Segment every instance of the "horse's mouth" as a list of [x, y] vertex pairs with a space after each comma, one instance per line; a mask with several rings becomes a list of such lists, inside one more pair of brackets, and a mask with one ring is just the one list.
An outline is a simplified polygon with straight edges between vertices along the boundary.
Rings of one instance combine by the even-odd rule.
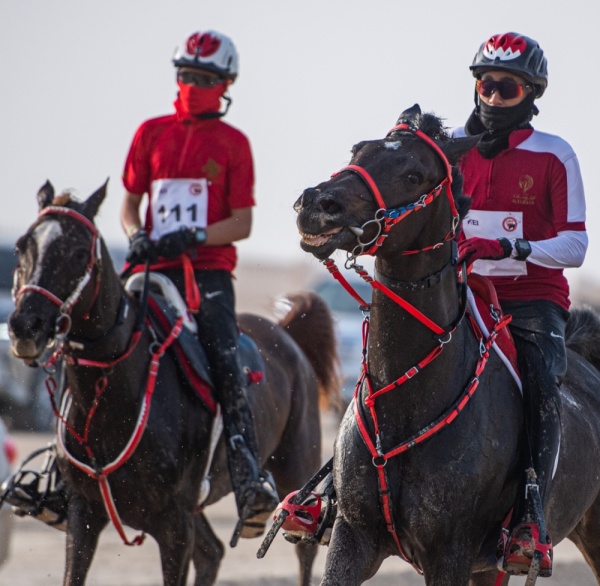
[[319, 234], [309, 234], [301, 231], [300, 234], [302, 243], [312, 248], [317, 248], [321, 247], [330, 242], [337, 235], [343, 230], [342, 226]]
[[300, 245], [303, 250], [322, 260], [327, 258], [336, 250], [342, 250], [351, 251], [356, 244], [356, 235], [345, 226], [341, 226], [326, 231], [313, 234], [300, 230], [301, 241]]
[[19, 359], [30, 365], [35, 363], [44, 353], [48, 353], [54, 348], [55, 342], [54, 336], [46, 340], [45, 344], [38, 340], [30, 339], [20, 339], [12, 338], [11, 351], [14, 356]]

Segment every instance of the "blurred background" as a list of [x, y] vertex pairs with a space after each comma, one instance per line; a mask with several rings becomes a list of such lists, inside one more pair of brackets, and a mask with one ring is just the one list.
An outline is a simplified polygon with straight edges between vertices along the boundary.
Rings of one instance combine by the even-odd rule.
[[[171, 59], [176, 48], [192, 31], [213, 28], [231, 36], [240, 56], [240, 75], [230, 91], [233, 103], [226, 120], [249, 135], [255, 160], [257, 205], [252, 236], [240, 244], [236, 284], [239, 310], [270, 315], [273, 298], [288, 291], [319, 288], [337, 312], [344, 360], [352, 374], [360, 365], [360, 311], [317, 261], [300, 250], [292, 205], [304, 188], [317, 184], [348, 162], [351, 146], [359, 140], [382, 137], [396, 120], [400, 112], [415, 103], [445, 118], [449, 127], [463, 124], [473, 107], [474, 80], [467, 68], [480, 44], [494, 33], [516, 30], [540, 42], [549, 62], [549, 87], [539, 104], [540, 114], [533, 122], [539, 129], [565, 137], [578, 154], [588, 195], [589, 254], [582, 269], [567, 271], [575, 302], [595, 303], [599, 287], [600, 238], [596, 237], [600, 203], [593, 190], [598, 115], [588, 107], [600, 86], [596, 70], [597, 8], [590, 2], [563, 3], [558, 0], [508, 0], [492, 7], [469, 0], [423, 0], [413, 7], [395, 0], [375, 0], [367, 6], [357, 0], [305, 0], [301, 2], [225, 0], [107, 0], [101, 2], [27, 0], [0, 4], [0, 162], [2, 173], [0, 228], [0, 324], [10, 308], [9, 290], [13, 243], [36, 218], [36, 191], [49, 178], [58, 191], [68, 188], [83, 200], [109, 177], [108, 194], [97, 221], [104, 238], [119, 257], [127, 246], [118, 218], [122, 196], [121, 171], [134, 131], [144, 119], [171, 112], [177, 89]], [[7, 413], [9, 425], [41, 427], [50, 417], [39, 402], [40, 375], [5, 358], [6, 330], [0, 325], [0, 412], [6, 414], [6, 378], [14, 382], [10, 400], [27, 414]]]
[[[270, 315], [274, 298], [287, 292], [314, 288], [329, 302], [337, 319], [341, 358], [345, 375], [344, 396], [350, 398], [360, 365], [362, 315], [356, 304], [317, 261], [300, 250], [292, 205], [304, 188], [317, 184], [348, 162], [351, 146], [360, 140], [383, 137], [402, 111], [415, 103], [445, 118], [449, 127], [463, 125], [473, 107], [474, 81], [468, 68], [479, 45], [492, 34], [514, 30], [539, 40], [549, 61], [549, 88], [538, 104], [541, 113], [533, 122], [538, 129], [564, 137], [577, 152], [588, 195], [589, 252], [583, 268], [567, 272], [575, 303], [598, 304], [600, 245], [597, 229], [600, 206], [594, 186], [599, 121], [592, 105], [600, 87], [597, 62], [597, 3], [556, 0], [509, 0], [491, 5], [471, 0], [422, 0], [415, 4], [390, 0], [305, 0], [295, 3], [278, 0], [106, 0], [102, 2], [29, 0], [4, 1], [0, 3], [0, 163], [2, 182], [0, 224], [0, 481], [16, 462], [13, 432], [24, 447], [17, 460], [27, 456], [29, 431], [48, 432], [54, 423], [41, 371], [18, 363], [10, 354], [5, 320], [12, 307], [10, 294], [14, 242], [36, 218], [36, 192], [48, 178], [58, 191], [70, 189], [83, 200], [109, 177], [108, 194], [97, 222], [119, 265], [128, 246], [118, 220], [123, 188], [119, 179], [133, 133], [143, 120], [171, 112], [177, 89], [171, 59], [177, 45], [195, 30], [216, 29], [232, 37], [240, 56], [240, 75], [230, 92], [233, 103], [226, 120], [249, 135], [255, 160], [257, 205], [252, 237], [240, 244], [236, 282], [238, 310]], [[22, 544], [23, 560], [48, 551], [46, 535], [35, 545], [25, 523]], [[0, 563], [7, 557], [10, 519], [0, 508]], [[14, 560], [12, 583], [24, 583], [24, 566], [39, 566]], [[588, 574], [569, 583], [591, 584]], [[51, 573], [39, 567], [41, 582]], [[39, 442], [51, 436], [39, 433]]]

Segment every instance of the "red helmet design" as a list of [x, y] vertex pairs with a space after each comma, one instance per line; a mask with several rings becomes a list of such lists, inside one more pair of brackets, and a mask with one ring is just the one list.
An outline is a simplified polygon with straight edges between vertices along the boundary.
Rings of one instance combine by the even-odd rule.
[[204, 33], [196, 32], [187, 39], [186, 46], [186, 52], [191, 55], [195, 55], [206, 58], [216, 53], [221, 45], [221, 39], [209, 33]]
[[497, 58], [503, 61], [515, 59], [522, 55], [525, 51], [527, 47], [527, 41], [521, 36], [510, 33], [492, 36], [484, 45], [483, 52], [484, 56], [492, 60]]
[[548, 81], [547, 61], [541, 48], [535, 40], [514, 32], [510, 32], [492, 36], [481, 45], [470, 67], [475, 77], [480, 77], [482, 73], [488, 70], [505, 70], [520, 76], [534, 84], [537, 98], [541, 97], [547, 87]]
[[177, 49], [173, 58], [173, 62], [176, 67], [189, 67], [211, 71], [234, 82], [238, 72], [238, 55], [235, 47], [230, 38], [219, 32], [213, 30], [193, 32]]

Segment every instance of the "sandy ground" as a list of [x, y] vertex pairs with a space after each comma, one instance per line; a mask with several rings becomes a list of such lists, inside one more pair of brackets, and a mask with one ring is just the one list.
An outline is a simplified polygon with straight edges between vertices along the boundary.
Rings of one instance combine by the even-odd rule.
[[[16, 518], [10, 546], [10, 558], [0, 569], [0, 585], [35, 586], [61, 584], [65, 557], [64, 548], [65, 538], [63, 534], [35, 520]], [[162, 582], [158, 549], [151, 537], [140, 547], [125, 547], [115, 530], [110, 526], [103, 534], [87, 582], [88, 586], [160, 586]], [[243, 584], [250, 586], [268, 585], [279, 586], [293, 586], [297, 579], [297, 565], [293, 546], [278, 535], [264, 559], [255, 558], [262, 539], [242, 540], [235, 549], [228, 548], [220, 570], [218, 584], [224, 586]], [[570, 542], [562, 542], [555, 550], [555, 567], [553, 579], [538, 580], [539, 586], [594, 586], [596, 581], [579, 553]], [[417, 586], [425, 583], [406, 563], [397, 558], [390, 558], [384, 563], [376, 576], [366, 583], [373, 586]], [[229, 497], [214, 505], [207, 514], [216, 532], [224, 543], [228, 543], [235, 521], [233, 499]], [[15, 434], [19, 450], [19, 458], [25, 457], [30, 451], [47, 443], [49, 436], [30, 434]], [[323, 424], [324, 434], [324, 458], [330, 454], [336, 427], [335, 419], [326, 416]], [[314, 568], [313, 584], [319, 584], [325, 561], [326, 548], [320, 548]], [[524, 583], [524, 579], [513, 579], [510, 583], [516, 586]], [[129, 529], [128, 534], [131, 538], [135, 533]], [[191, 574], [188, 583], [193, 583]]]

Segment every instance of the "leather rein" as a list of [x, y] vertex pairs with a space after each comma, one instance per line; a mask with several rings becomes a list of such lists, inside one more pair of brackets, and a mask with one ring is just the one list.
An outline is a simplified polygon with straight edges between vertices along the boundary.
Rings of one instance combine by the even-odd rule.
[[[402, 558], [413, 566], [418, 573], [422, 573], [421, 568], [405, 552], [395, 527], [388, 479], [385, 467], [388, 460], [403, 453], [428, 439], [455, 420], [473, 396], [479, 385], [479, 378], [486, 366], [490, 350], [501, 328], [506, 326], [511, 319], [498, 314], [495, 325], [486, 339], [474, 319], [469, 315], [469, 321], [479, 343], [479, 356], [474, 370], [474, 374], [461, 395], [442, 415], [405, 441], [389, 450], [384, 450], [377, 412], [375, 408], [376, 399], [385, 393], [395, 390], [412, 378], [439, 356], [464, 318], [466, 310], [466, 271], [463, 265], [461, 279], [461, 309], [457, 318], [451, 325], [445, 328], [436, 323], [390, 288], [423, 289], [437, 285], [447, 271], [453, 268], [454, 259], [439, 272], [420, 281], [403, 283], [378, 274], [375, 280], [356, 262], [356, 257], [362, 254], [373, 255], [384, 242], [391, 228], [414, 212], [421, 210], [431, 204], [445, 189], [451, 209], [451, 228], [442, 241], [419, 250], [402, 251], [404, 255], [414, 254], [439, 248], [449, 241], [453, 242], [459, 222], [459, 217], [451, 190], [452, 178], [452, 167], [442, 150], [429, 136], [407, 124], [398, 124], [388, 134], [398, 130], [409, 132], [426, 142], [441, 159], [445, 169], [445, 178], [428, 193], [421, 196], [414, 202], [400, 208], [388, 209], [376, 183], [365, 169], [356, 165], [347, 165], [332, 176], [348, 171], [358, 175], [367, 187], [379, 206], [374, 219], [366, 222], [361, 228], [376, 221], [380, 227], [378, 234], [368, 242], [362, 242], [357, 234], [358, 245], [348, 256], [346, 268], [352, 269], [373, 288], [383, 293], [438, 337], [438, 344], [421, 360], [392, 382], [379, 389], [373, 388], [368, 365], [367, 348], [370, 320], [369, 316], [370, 306], [347, 281], [331, 258], [322, 261], [330, 273], [358, 303], [365, 316], [362, 329], [363, 345], [361, 372], [355, 388], [353, 400], [354, 412], [361, 437], [372, 458], [372, 462], [377, 471], [380, 500], [387, 529], [391, 534]], [[371, 436], [360, 401], [360, 391], [364, 384], [367, 390], [364, 406], [369, 412], [374, 432]]]
[[[96, 276], [92, 301], [82, 319], [88, 319], [91, 310], [97, 300], [100, 289], [101, 275], [101, 237], [95, 224], [86, 217], [73, 209], [57, 206], [49, 206], [41, 210], [39, 216], [52, 215], [66, 216], [82, 223], [91, 232], [90, 257], [83, 275], [78, 281], [72, 293], [63, 301], [47, 289], [34, 285], [25, 285], [16, 292], [15, 302], [26, 292], [33, 292], [42, 295], [59, 307], [59, 314], [56, 320], [54, 345], [50, 357], [39, 364], [49, 371], [62, 360], [74, 366], [100, 368], [101, 374], [94, 384], [94, 398], [82, 433], [78, 433], [66, 420], [72, 401], [68, 386], [62, 398], [60, 410], [55, 405], [55, 394], [59, 387], [51, 374], [47, 376], [46, 384], [53, 410], [59, 421], [57, 440], [66, 457], [71, 464], [98, 482], [100, 491], [107, 514], [125, 545], [142, 545], [146, 533], [141, 533], [131, 540], [127, 538], [111, 492], [108, 476], [126, 463], [135, 451], [144, 433], [148, 419], [161, 357], [179, 335], [182, 329], [183, 317], [178, 318], [162, 344], [155, 338], [149, 349], [151, 357], [145, 391], [136, 423], [131, 436], [124, 448], [114, 460], [101, 467], [89, 443], [89, 436], [92, 419], [97, 410], [101, 398], [108, 385], [108, 377], [115, 365], [128, 359], [135, 349], [142, 335], [141, 326], [134, 329], [127, 349], [119, 356], [109, 361], [103, 361], [74, 357], [69, 354], [69, 334], [71, 326], [71, 311], [81, 299], [82, 294], [96, 270]], [[91, 464], [83, 463], [68, 451], [65, 442], [66, 430], [83, 448]]]

